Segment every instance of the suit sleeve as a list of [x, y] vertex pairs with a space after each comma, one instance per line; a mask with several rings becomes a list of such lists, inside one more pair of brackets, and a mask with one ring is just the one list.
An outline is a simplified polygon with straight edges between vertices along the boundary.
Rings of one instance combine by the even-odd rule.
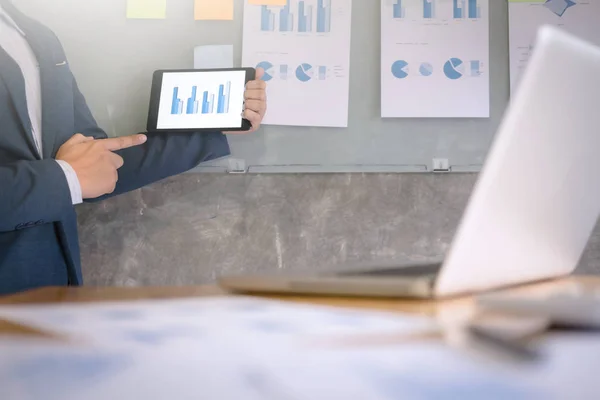
[[60, 221], [65, 213], [71, 212], [73, 207], [69, 188], [63, 171], [55, 160], [50, 159], [35, 161], [20, 161], [8, 164], [0, 165], [0, 216], [0, 233], [22, 229], [49, 222], [55, 222]]
[[[185, 172], [197, 166], [201, 163], [229, 155], [230, 150], [226, 136], [220, 132], [212, 132], [147, 134], [148, 141], [142, 145], [115, 152], [124, 158], [124, 166], [118, 170], [119, 178], [115, 191], [111, 194], [87, 201], [96, 201], [134, 190], [163, 179], [172, 176]], [[106, 133], [98, 126], [87, 105], [85, 100], [74, 79], [75, 133], [80, 133], [87, 136], [92, 136], [98, 139], [107, 137]]]

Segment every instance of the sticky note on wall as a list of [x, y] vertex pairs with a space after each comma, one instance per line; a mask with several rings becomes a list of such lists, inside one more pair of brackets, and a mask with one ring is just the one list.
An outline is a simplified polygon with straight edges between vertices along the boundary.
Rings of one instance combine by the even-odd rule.
[[233, 68], [233, 45], [205, 45], [195, 47], [194, 52], [194, 68], [197, 69], [226, 68]]
[[195, 20], [233, 20], [234, 12], [234, 0], [195, 0]]
[[167, 0], [127, 0], [127, 18], [134, 19], [162, 19], [166, 18], [166, 14]]
[[279, 6], [283, 6], [287, 4], [287, 0], [248, 0], [248, 3], [252, 5], [262, 5]]

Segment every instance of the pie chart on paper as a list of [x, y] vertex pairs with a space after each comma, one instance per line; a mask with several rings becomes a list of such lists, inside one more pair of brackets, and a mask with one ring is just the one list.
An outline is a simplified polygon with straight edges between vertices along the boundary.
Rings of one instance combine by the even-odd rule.
[[433, 66], [429, 63], [425, 62], [423, 63], [422, 63], [419, 70], [421, 75], [424, 76], [431, 76], [433, 73]]
[[463, 61], [457, 58], [452, 58], [446, 62], [444, 66], [444, 72], [446, 76], [450, 79], [454, 80], [458, 79], [462, 77], [464, 73], [464, 66]]
[[257, 68], [263, 68], [265, 72], [262, 78], [263, 81], [269, 81], [273, 79], [273, 70], [274, 66], [270, 62], [265, 61], [261, 62], [257, 65]]
[[311, 80], [312, 76], [312, 68], [311, 64], [303, 63], [296, 70], [296, 78], [302, 82], [307, 82]]
[[399, 61], [394, 62], [392, 66], [392, 73], [396, 78], [401, 79], [408, 77], [409, 70], [407, 62], [403, 60], [399, 60]]

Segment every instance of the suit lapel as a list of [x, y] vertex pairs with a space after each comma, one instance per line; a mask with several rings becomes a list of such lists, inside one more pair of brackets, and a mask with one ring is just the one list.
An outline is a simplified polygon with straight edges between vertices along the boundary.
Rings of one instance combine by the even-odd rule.
[[57, 55], [53, 54], [54, 43], [49, 43], [49, 39], [44, 33], [39, 31], [34, 23], [27, 17], [15, 8], [11, 3], [2, 5], [15, 21], [19, 27], [26, 35], [26, 39], [34, 53], [37, 59], [40, 69], [41, 96], [42, 102], [42, 119], [41, 123], [42, 135], [43, 158], [52, 158], [55, 154], [55, 142], [57, 135], [57, 130], [60, 129], [60, 117], [56, 111], [57, 79], [55, 79], [57, 71], [57, 64], [66, 60], [55, 61]]
[[23, 128], [22, 132], [26, 139], [30, 149], [35, 156], [39, 159], [39, 154], [32, 135], [32, 128], [28, 112], [25, 88], [25, 84], [22, 72], [20, 68], [14, 60], [0, 47], [0, 75], [11, 97], [15, 110]]
[[43, 154], [44, 158], [49, 158], [53, 156], [57, 125], [50, 122], [56, 117], [54, 109], [55, 89], [56, 83], [53, 76], [57, 67], [48, 46], [44, 42], [43, 37], [32, 30], [28, 24], [24, 24], [20, 27], [25, 33], [28, 41], [38, 61], [40, 68], [40, 73], [42, 112], [42, 122], [41, 120]]

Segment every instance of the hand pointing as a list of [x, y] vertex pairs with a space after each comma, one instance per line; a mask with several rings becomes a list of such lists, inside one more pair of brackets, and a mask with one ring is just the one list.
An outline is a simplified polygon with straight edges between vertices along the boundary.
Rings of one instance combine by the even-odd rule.
[[147, 139], [145, 135], [134, 135], [122, 137], [105, 139], [97, 139], [80, 134], [76, 134], [61, 146], [55, 159], [65, 161], [75, 170], [81, 187], [83, 199], [90, 199], [114, 192], [118, 178], [118, 169], [122, 167], [124, 162], [122, 158], [113, 152], [123, 149], [143, 144]]

